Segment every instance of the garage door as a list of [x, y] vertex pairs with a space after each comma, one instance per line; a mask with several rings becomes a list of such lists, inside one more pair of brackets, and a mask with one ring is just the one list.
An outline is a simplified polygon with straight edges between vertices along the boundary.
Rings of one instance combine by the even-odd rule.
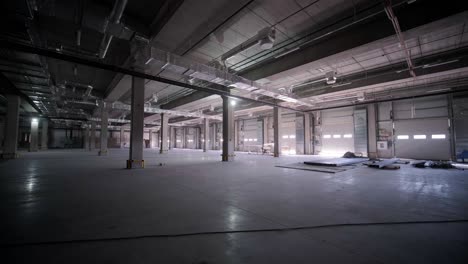
[[400, 158], [426, 159], [441, 160], [450, 160], [450, 144], [448, 130], [448, 121], [445, 117], [444, 119], [435, 119], [429, 120], [427, 119], [417, 120], [395, 121], [395, 148], [396, 156]]
[[450, 154], [449, 123], [448, 119], [447, 101], [445, 96], [436, 96], [434, 97], [422, 98], [411, 100], [406, 100], [394, 102], [393, 110], [395, 118], [394, 125], [395, 136], [394, 140], [395, 144], [395, 157], [404, 158], [444, 160], [450, 160]]
[[354, 145], [353, 134], [354, 130], [353, 119], [353, 108], [342, 108], [340, 109], [328, 110], [322, 112], [322, 153], [325, 154], [338, 155], [342, 155], [348, 151], [354, 152]]

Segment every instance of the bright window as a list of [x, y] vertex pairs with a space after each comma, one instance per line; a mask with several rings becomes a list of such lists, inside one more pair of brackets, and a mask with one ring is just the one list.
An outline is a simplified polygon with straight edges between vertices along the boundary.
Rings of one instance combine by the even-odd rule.
[[282, 137], [283, 139], [287, 139], [288, 137], [288, 135], [283, 135]]
[[257, 138], [254, 138], [253, 141], [256, 142], [257, 142]]
[[445, 139], [446, 137], [446, 135], [444, 134], [434, 134], [430, 137], [433, 139]]
[[344, 134], [343, 137], [346, 138], [352, 138], [352, 134]]
[[413, 138], [416, 139], [426, 139], [426, 135], [414, 135]]
[[182, 141], [180, 140], [176, 140], [177, 143], [180, 143]]
[[324, 135], [323, 138], [327, 138], [327, 139], [331, 138], [331, 135]]
[[289, 138], [292, 139], [296, 138], [296, 136], [294, 135], [289, 135]]
[[341, 135], [337, 134], [333, 135], [333, 138], [341, 138]]
[[409, 139], [409, 136], [407, 135], [399, 135], [398, 134], [397, 139]]

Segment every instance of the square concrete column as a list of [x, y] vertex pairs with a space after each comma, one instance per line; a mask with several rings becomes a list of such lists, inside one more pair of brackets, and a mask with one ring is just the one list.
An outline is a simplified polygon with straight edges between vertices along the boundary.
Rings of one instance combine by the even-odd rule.
[[46, 119], [42, 119], [42, 123], [41, 140], [41, 150], [47, 150], [48, 148], [48, 120]]
[[368, 157], [371, 158], [378, 158], [377, 151], [377, 114], [375, 104], [370, 104], [366, 107], [368, 107], [367, 111], [368, 133]]
[[7, 101], [7, 106], [6, 121], [4, 143], [4, 148], [2, 156], [3, 159], [13, 159], [18, 157], [17, 150], [18, 135], [19, 123], [19, 113], [20, 105], [21, 101], [19, 96], [15, 95], [8, 94], [6, 95]]
[[274, 107], [273, 111], [273, 115], [274, 143], [274, 149], [273, 154], [274, 152], [274, 157], [279, 157], [281, 153], [281, 109], [277, 107]]
[[223, 145], [222, 152], [222, 161], [233, 161], [235, 156], [234, 151], [234, 115], [232, 99], [228, 97], [222, 96], [223, 102], [223, 138], [222, 147]]
[[88, 124], [86, 124], [86, 126], [84, 130], [84, 137], [83, 135], [84, 142], [83, 147], [86, 151], [89, 147], [89, 143], [90, 139], [89, 137], [90, 129]]
[[108, 110], [106, 107], [106, 103], [102, 101], [101, 108], [101, 123], [100, 142], [100, 151], [97, 153], [101, 156], [104, 156], [108, 154]]
[[206, 153], [209, 148], [209, 119], [205, 118], [204, 121], [204, 126], [203, 124], [204, 130], [204, 134], [203, 149], [204, 153], [205, 151]]
[[91, 121], [91, 132], [89, 142], [89, 150], [92, 151], [96, 148], [96, 123], [95, 121]]
[[[175, 127], [170, 127], [169, 132], [170, 130], [170, 134], [169, 136], [170, 142], [169, 140], [168, 147], [169, 145], [168, 149], [172, 149], [173, 148], [176, 141], [175, 137], [176, 137]], [[161, 136], [161, 129], [159, 133]], [[161, 144], [158, 146], [161, 147]]]
[[167, 153], [168, 149], [168, 141], [169, 139], [168, 134], [169, 130], [168, 123], [168, 114], [161, 113], [161, 124], [160, 131], [161, 143], [160, 152], [161, 154], [166, 153]]
[[30, 152], [37, 152], [38, 150], [38, 135], [39, 119], [37, 118], [32, 118], [31, 121], [31, 133], [29, 149]]
[[312, 154], [311, 151], [311, 115], [308, 113], [304, 113], [304, 154]]
[[268, 117], [264, 117], [263, 120], [263, 144], [267, 144], [268, 142]]
[[127, 162], [127, 168], [144, 168], [143, 149], [144, 120], [144, 99], [145, 79], [134, 77], [132, 77], [132, 86], [131, 109], [131, 123], [130, 142], [130, 146], [129, 159]]
[[182, 147], [183, 149], [187, 148], [187, 144], [186, 133], [186, 128], [184, 127], [180, 128], [182, 129]]
[[153, 130], [149, 130], [149, 148], [153, 148]]
[[120, 128], [120, 148], [123, 148], [124, 146], [124, 136], [125, 130], [123, 124]]

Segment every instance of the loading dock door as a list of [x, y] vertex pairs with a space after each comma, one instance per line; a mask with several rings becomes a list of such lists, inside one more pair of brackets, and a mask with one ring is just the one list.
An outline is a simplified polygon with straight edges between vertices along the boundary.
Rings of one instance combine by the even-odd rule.
[[425, 159], [442, 160], [450, 160], [450, 144], [448, 122], [447, 118], [433, 118], [435, 119], [405, 120], [395, 121], [395, 151], [396, 157], [401, 158]]
[[327, 110], [322, 112], [322, 153], [326, 154], [337, 155], [343, 155], [346, 151], [354, 152], [354, 137], [353, 112], [353, 108], [347, 107], [348, 108], [343, 108], [331, 110]]

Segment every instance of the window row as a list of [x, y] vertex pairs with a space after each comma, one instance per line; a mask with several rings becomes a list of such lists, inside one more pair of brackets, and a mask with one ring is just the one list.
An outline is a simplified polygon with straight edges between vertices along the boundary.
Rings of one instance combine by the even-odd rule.
[[[431, 137], [431, 139], [445, 139], [446, 137], [446, 135], [444, 134], [432, 134]], [[403, 140], [407, 140], [411, 138], [410, 137], [409, 135], [399, 135], [398, 134], [397, 139]], [[413, 139], [427, 139], [427, 136], [422, 134], [420, 135], [413, 135]]]
[[326, 134], [322, 136], [324, 137], [322, 138], [327, 139], [333, 138], [335, 139], [339, 139], [343, 137], [344, 138], [352, 138], [353, 135], [351, 134], [343, 134], [345, 135], [337, 134], [332, 135]]

